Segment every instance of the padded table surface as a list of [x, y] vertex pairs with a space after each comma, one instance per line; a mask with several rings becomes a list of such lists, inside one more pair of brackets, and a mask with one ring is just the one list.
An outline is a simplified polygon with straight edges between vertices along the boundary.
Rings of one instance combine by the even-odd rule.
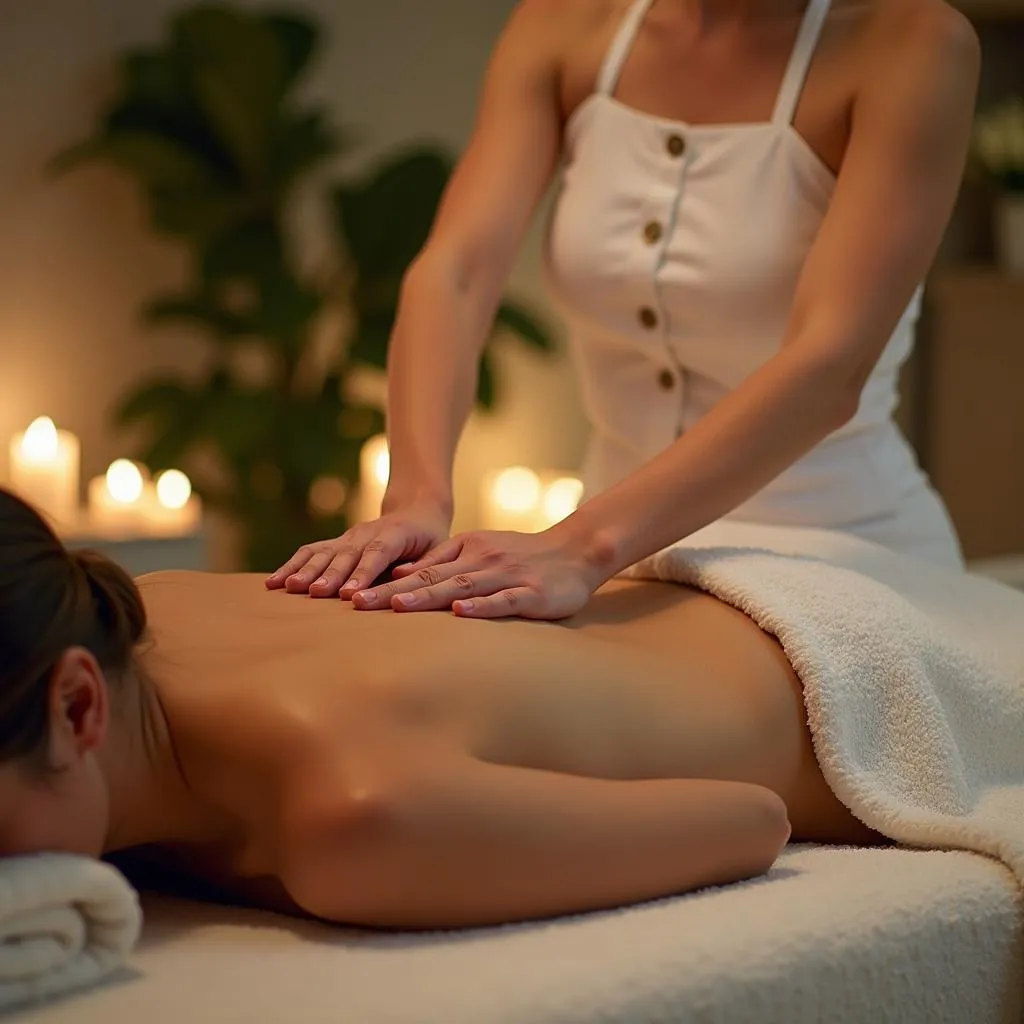
[[354, 932], [254, 912], [148, 897], [145, 936], [128, 969], [102, 987], [17, 1016], [29, 1024], [181, 1024], [186, 1021], [249, 1024], [630, 1024], [643, 1021], [682, 1024], [805, 1024], [836, 1021], [869, 1024], [997, 1024], [1022, 1019], [1022, 899], [1011, 873], [996, 861], [969, 853], [792, 846], [764, 879], [611, 912], [492, 930], [411, 935]]

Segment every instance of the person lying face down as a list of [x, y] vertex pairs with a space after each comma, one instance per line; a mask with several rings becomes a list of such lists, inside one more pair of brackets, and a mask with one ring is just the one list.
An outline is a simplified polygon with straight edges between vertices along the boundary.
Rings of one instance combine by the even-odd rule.
[[559, 624], [472, 620], [444, 614], [356, 613], [349, 604], [266, 591], [259, 576], [168, 572], [132, 579], [101, 555], [67, 550], [40, 517], [16, 496], [0, 490], [0, 855], [61, 851], [97, 857], [125, 851], [235, 901], [357, 925], [409, 929], [492, 924], [605, 908], [750, 877], [767, 871], [789, 838], [845, 843], [876, 840], [829, 791], [814, 759], [798, 680], [777, 643], [740, 612], [686, 586], [618, 580], [604, 586], [584, 612]]

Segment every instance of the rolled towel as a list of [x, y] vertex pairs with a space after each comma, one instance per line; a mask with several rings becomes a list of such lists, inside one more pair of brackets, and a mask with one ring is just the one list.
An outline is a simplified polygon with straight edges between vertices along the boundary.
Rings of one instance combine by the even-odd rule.
[[139, 938], [142, 916], [137, 895], [119, 871], [106, 864], [80, 856], [50, 853], [0, 859], [0, 1010], [62, 995], [96, 983], [121, 966]]

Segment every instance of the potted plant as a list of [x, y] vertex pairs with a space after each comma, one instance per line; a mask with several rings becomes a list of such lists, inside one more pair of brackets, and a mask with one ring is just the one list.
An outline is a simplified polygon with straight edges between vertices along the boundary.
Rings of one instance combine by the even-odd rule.
[[[187, 470], [207, 505], [229, 517], [240, 530], [245, 567], [262, 571], [276, 567], [302, 543], [343, 531], [364, 442], [383, 428], [383, 410], [354, 396], [352, 376], [361, 369], [383, 370], [402, 276], [426, 238], [452, 167], [452, 158], [435, 146], [416, 146], [391, 154], [360, 177], [322, 185], [321, 170], [346, 147], [324, 108], [295, 95], [320, 40], [315, 22], [294, 12], [248, 11], [226, 5], [205, 5], [175, 14], [161, 43], [120, 55], [118, 88], [92, 136], [58, 156], [55, 165], [61, 172], [87, 161], [108, 162], [130, 176], [140, 190], [153, 231], [186, 248], [190, 258], [187, 279], [177, 291], [152, 297], [141, 313], [150, 328], [188, 325], [208, 341], [209, 365], [200, 379], [164, 376], [143, 381], [118, 405], [116, 423], [141, 425], [147, 438], [137, 457], [153, 472], [176, 465]], [[319, 198], [329, 244], [325, 264], [311, 269], [303, 259], [294, 227], [299, 192]], [[541, 351], [552, 348], [551, 336], [532, 312], [508, 300], [499, 306], [494, 333], [510, 333]], [[497, 397], [489, 350], [481, 363], [478, 405], [490, 409]]]
[[994, 225], [997, 258], [1001, 266], [1009, 273], [1024, 274], [1024, 97], [1011, 97], [978, 117], [975, 132], [975, 153], [997, 188]]

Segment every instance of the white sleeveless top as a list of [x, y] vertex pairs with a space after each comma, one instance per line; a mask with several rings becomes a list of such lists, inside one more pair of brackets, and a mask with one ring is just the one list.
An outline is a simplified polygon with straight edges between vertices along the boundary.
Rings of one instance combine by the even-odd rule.
[[[835, 177], [792, 126], [794, 113], [830, 0], [810, 0], [770, 123], [693, 125], [638, 112], [613, 97], [618, 77], [653, 0], [635, 0], [602, 65], [595, 90], [572, 115], [566, 127], [562, 186], [549, 227], [546, 258], [549, 287], [568, 319], [584, 405], [592, 431], [585, 472], [588, 495], [607, 488], [663, 450], [780, 349], [800, 272], [832, 198]], [[898, 399], [898, 373], [911, 348], [922, 295], [919, 288], [867, 383], [856, 417], [735, 511], [728, 518], [848, 530], [934, 560], [959, 563], [958, 545], [944, 510], [891, 418]]]

